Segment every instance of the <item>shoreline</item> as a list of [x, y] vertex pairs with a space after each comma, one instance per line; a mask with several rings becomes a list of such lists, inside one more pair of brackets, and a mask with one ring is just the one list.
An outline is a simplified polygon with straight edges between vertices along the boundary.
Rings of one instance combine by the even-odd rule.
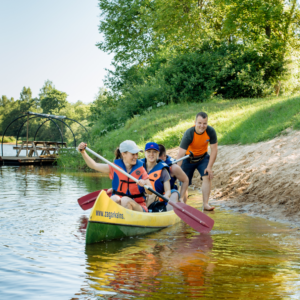
[[[216, 210], [211, 213], [216, 213], [220, 210], [224, 210], [229, 211], [240, 214], [246, 214], [247, 216], [254, 217], [262, 218], [270, 221], [277, 222], [287, 225], [290, 229], [294, 229], [300, 232], [300, 220], [298, 216], [284, 216], [284, 210], [277, 207], [270, 207], [262, 204], [259, 208], [256, 203], [250, 203], [238, 202], [237, 199], [226, 199], [219, 200], [213, 197], [215, 191], [211, 191], [211, 196], [209, 202], [210, 205], [216, 206]], [[201, 189], [199, 188], [195, 188], [194, 186], [190, 186], [188, 191], [191, 192], [196, 191], [202, 198]], [[212, 212], [208, 212], [207, 211], [208, 215]]]
[[[218, 206], [216, 213], [219, 208], [231, 211], [282, 223], [287, 225], [296, 230], [300, 230], [300, 131], [294, 131], [290, 129], [284, 131], [281, 135], [271, 140], [254, 144], [242, 145], [219, 146], [217, 159], [213, 167], [214, 175], [212, 182], [212, 190], [209, 203]], [[193, 178], [192, 184], [189, 188], [189, 190], [201, 191], [201, 181], [199, 173], [196, 171]], [[167, 154], [173, 157], [177, 156], [178, 147], [167, 151]]]
[[275, 207], [270, 207], [266, 205], [262, 205], [259, 209], [256, 204], [252, 203], [249, 204], [245, 203], [240, 203], [234, 199], [226, 199], [222, 200], [212, 199], [209, 202], [210, 204], [219, 206], [220, 210], [228, 210], [240, 214], [245, 214], [252, 217], [257, 217], [265, 219], [276, 222], [282, 223], [289, 226], [289, 228], [294, 229], [300, 230], [300, 223], [299, 219], [295, 217], [291, 217], [280, 215], [284, 213], [284, 211], [279, 209]]

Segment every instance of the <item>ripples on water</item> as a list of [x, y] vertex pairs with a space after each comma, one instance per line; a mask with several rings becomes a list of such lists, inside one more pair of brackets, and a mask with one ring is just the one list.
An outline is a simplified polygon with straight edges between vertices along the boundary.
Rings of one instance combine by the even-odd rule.
[[[82, 211], [77, 203], [77, 198], [90, 192], [110, 185], [110, 180], [95, 173], [74, 173], [62, 172], [52, 167], [9, 167], [5, 166], [0, 168], [0, 252], [1, 256], [0, 269], [0, 299], [142, 299], [146, 298], [159, 299], [183, 299], [187, 298], [220, 299], [299, 299], [299, 252], [298, 243], [286, 226], [243, 215], [231, 214], [219, 210], [209, 215], [215, 219], [215, 226], [210, 235], [201, 235], [182, 223], [156, 233], [145, 236], [85, 246], [85, 229], [89, 211]], [[189, 205], [200, 207], [200, 197], [195, 196], [189, 199]]]

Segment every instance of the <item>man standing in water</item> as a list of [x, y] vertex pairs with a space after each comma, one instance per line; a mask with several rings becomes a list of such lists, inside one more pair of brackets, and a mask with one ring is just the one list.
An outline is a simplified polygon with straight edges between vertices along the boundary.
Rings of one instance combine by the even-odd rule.
[[[211, 188], [211, 181], [213, 178], [213, 173], [212, 168], [217, 156], [217, 136], [213, 127], [207, 125], [208, 121], [208, 115], [204, 112], [199, 112], [196, 116], [195, 125], [187, 130], [184, 134], [178, 152], [177, 159], [189, 154], [189, 151], [193, 152], [194, 156], [193, 158], [184, 160], [183, 162], [178, 162], [178, 163], [189, 178], [189, 185], [191, 185], [194, 172], [197, 168], [201, 176], [202, 184], [203, 209], [209, 211], [215, 210], [214, 208], [208, 204]], [[207, 154], [209, 142], [210, 144], [211, 154]]]

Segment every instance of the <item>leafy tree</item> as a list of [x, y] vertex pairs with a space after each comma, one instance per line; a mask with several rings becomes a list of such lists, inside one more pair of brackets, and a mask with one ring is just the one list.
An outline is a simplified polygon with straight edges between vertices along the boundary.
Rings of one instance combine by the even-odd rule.
[[28, 88], [24, 87], [23, 87], [23, 88], [20, 94], [20, 101], [30, 102], [30, 101], [32, 98], [32, 92], [29, 86]]
[[8, 105], [13, 102], [14, 102], [14, 98], [13, 97], [10, 99], [6, 98], [8, 97], [4, 95], [2, 95], [0, 99], [0, 109], [1, 107], [3, 108], [7, 106], [5, 105]]
[[118, 103], [118, 100], [114, 97], [112, 93], [109, 92], [103, 88], [100, 88], [95, 100], [92, 104], [90, 108], [91, 113], [89, 118], [91, 122], [90, 125], [91, 127], [94, 123], [94, 122], [102, 118], [107, 117], [107, 112], [108, 110], [112, 110], [117, 107]]
[[99, 27], [99, 31], [104, 34], [104, 41], [97, 44], [98, 47], [103, 51], [115, 54], [115, 61], [118, 63], [122, 63], [126, 62], [130, 64], [147, 60], [157, 49], [156, 45], [153, 42], [149, 20], [151, 20], [154, 1], [148, 0], [119, 0], [113, 1], [107, 0], [99, 1], [99, 5], [101, 12], [101, 19]]
[[43, 111], [43, 113], [48, 113], [52, 114], [57, 113], [63, 108], [66, 107], [67, 103], [67, 94], [56, 89], [51, 81], [47, 80], [42, 88], [41, 87], [40, 94], [40, 105]]
[[298, 47], [300, 18], [299, 6], [296, 0], [218, 0], [214, 1], [194, 0], [153, 0], [102, 0], [98, 3], [102, 13], [99, 30], [104, 36], [105, 40], [97, 45], [101, 50], [111, 53], [115, 53], [115, 62], [122, 66], [145, 62], [163, 49], [176, 49], [181, 52], [196, 51], [205, 42], [210, 41], [224, 43], [242, 43], [246, 46], [250, 44], [253, 48], [258, 43], [260, 50], [263, 46], [273, 46], [272, 50], [280, 48], [281, 53], [285, 51], [287, 47]]

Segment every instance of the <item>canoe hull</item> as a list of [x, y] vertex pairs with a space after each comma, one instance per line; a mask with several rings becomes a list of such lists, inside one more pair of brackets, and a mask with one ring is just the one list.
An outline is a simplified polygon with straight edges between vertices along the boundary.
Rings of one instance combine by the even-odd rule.
[[108, 197], [104, 190], [99, 195], [91, 212], [86, 232], [86, 244], [90, 244], [103, 241], [123, 238], [133, 236], [142, 235], [154, 232], [170, 226], [180, 221], [180, 218], [172, 211], [161, 213], [145, 213], [129, 210], [117, 204]]
[[153, 228], [145, 227], [130, 226], [117, 224], [109, 224], [94, 222], [89, 222], [87, 230], [90, 232], [86, 237], [86, 244], [90, 244], [103, 241], [116, 239], [120, 239], [133, 236], [142, 235], [160, 230], [166, 227], [157, 227]]

